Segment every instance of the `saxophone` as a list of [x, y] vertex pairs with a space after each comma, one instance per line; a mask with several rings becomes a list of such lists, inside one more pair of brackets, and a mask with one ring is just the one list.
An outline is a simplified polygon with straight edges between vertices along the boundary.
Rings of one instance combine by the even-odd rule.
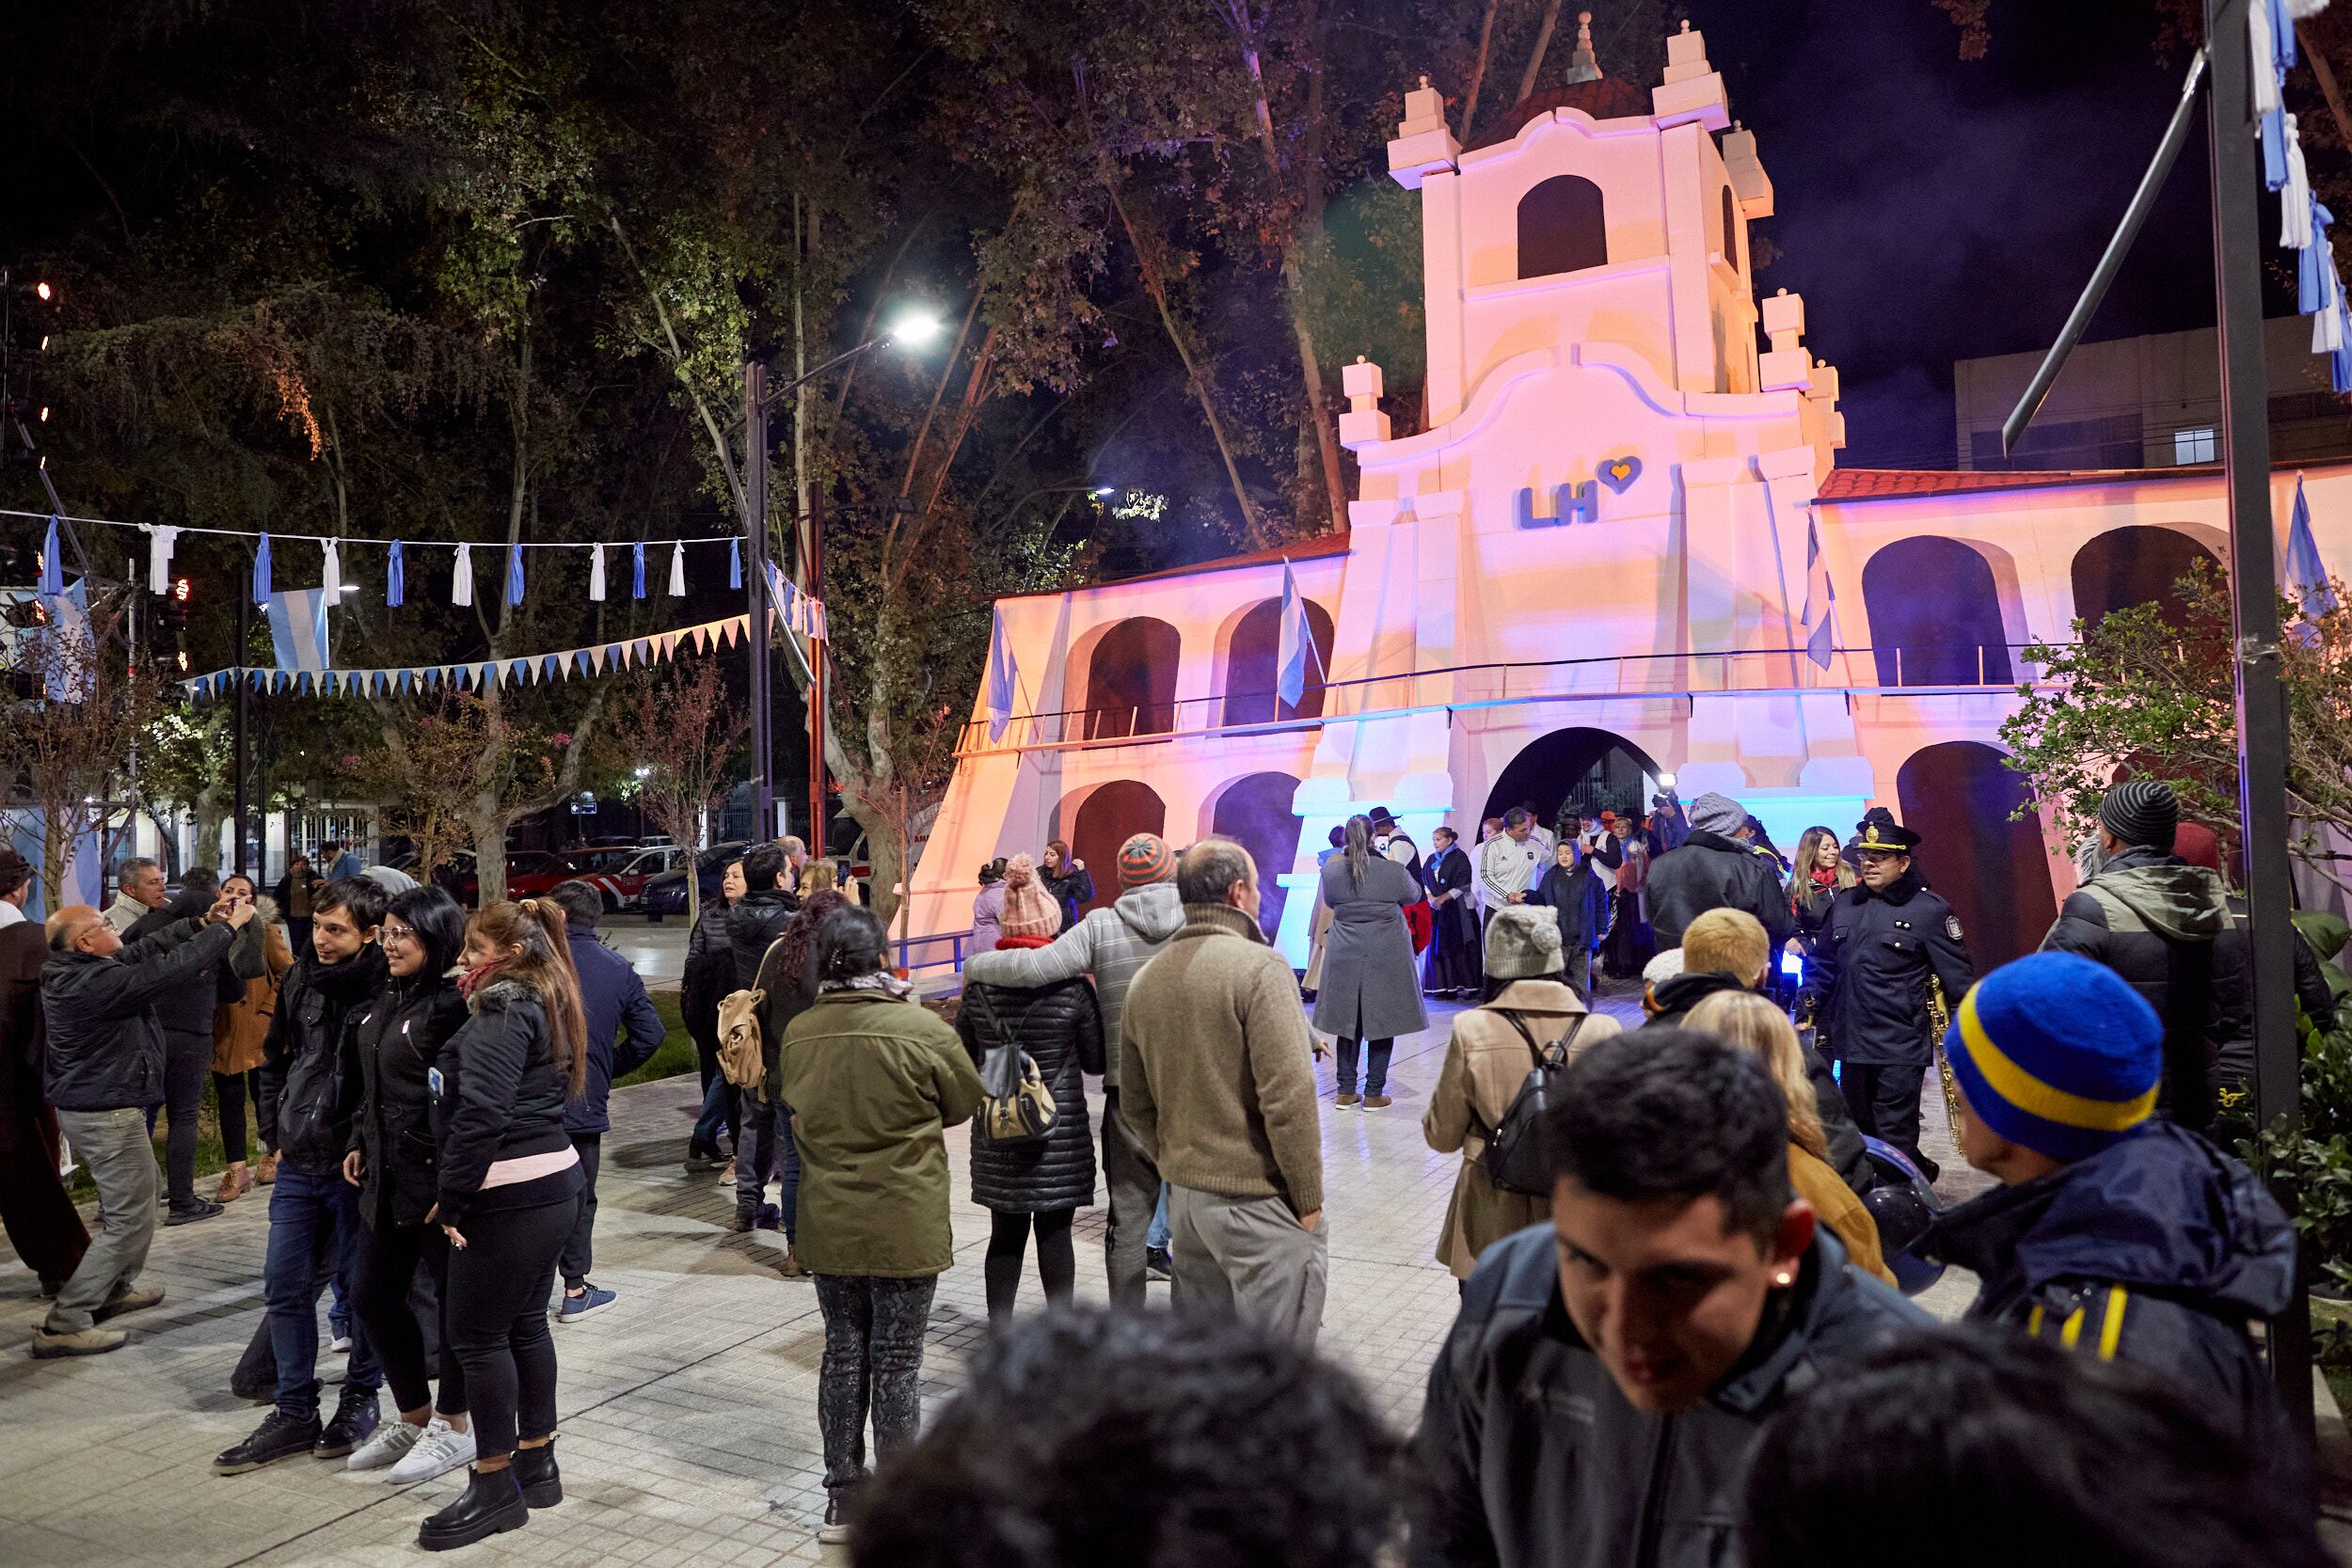
[[1948, 1132], [1956, 1149], [1962, 1136], [1963, 1112], [1955, 1079], [1943, 1043], [1951, 1024], [1949, 1003], [1939, 977], [1931, 973], [1928, 978], [1927, 1002], [1929, 1018], [1932, 1032], [1931, 1047], [1948, 1118]]

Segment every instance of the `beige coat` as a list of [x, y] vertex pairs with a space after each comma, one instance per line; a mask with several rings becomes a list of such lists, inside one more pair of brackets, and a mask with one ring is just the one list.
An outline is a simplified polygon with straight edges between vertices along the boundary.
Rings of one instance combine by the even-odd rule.
[[242, 999], [217, 1006], [214, 1025], [215, 1044], [213, 1071], [226, 1076], [245, 1072], [262, 1065], [264, 1044], [280, 985], [294, 959], [277, 921], [278, 912], [274, 902], [265, 895], [257, 899], [255, 923], [263, 926], [265, 973], [246, 983]]
[[1529, 1046], [1502, 1012], [1517, 1012], [1539, 1045], [1562, 1039], [1579, 1015], [1586, 1015], [1570, 1048], [1571, 1058], [1621, 1031], [1616, 1019], [1591, 1014], [1564, 983], [1545, 980], [1515, 981], [1489, 1005], [1456, 1015], [1441, 1072], [1423, 1118], [1423, 1135], [1433, 1150], [1464, 1155], [1435, 1256], [1459, 1278], [1469, 1277], [1482, 1250], [1504, 1236], [1550, 1218], [1549, 1200], [1497, 1189], [1478, 1162], [1485, 1147], [1485, 1131], [1495, 1127], [1518, 1095], [1534, 1065]]

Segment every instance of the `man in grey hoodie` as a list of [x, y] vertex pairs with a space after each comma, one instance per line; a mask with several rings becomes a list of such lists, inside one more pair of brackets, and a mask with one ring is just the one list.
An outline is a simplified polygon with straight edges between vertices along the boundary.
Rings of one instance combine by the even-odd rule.
[[1103, 1163], [1109, 1197], [1106, 1259], [1110, 1298], [1114, 1307], [1142, 1307], [1146, 1289], [1146, 1233], [1157, 1203], [1161, 1177], [1136, 1144], [1120, 1111], [1120, 1030], [1126, 995], [1135, 976], [1185, 924], [1174, 879], [1177, 859], [1168, 844], [1156, 834], [1139, 833], [1126, 840], [1117, 859], [1120, 894], [1110, 906], [1095, 910], [1043, 948], [999, 950], [974, 955], [965, 964], [965, 980], [1020, 989], [1032, 989], [1082, 974], [1092, 976], [1103, 1018], [1104, 1039]]
[[2112, 788], [2099, 806], [2101, 865], [2066, 901], [2041, 948], [2080, 954], [2116, 972], [2155, 1010], [2164, 1026], [2164, 1076], [2160, 1109], [2173, 1120], [2201, 1132], [2209, 1130], [2215, 1117], [2217, 1061], [2229, 1020], [2244, 1007], [2243, 944], [2217, 943], [2230, 925], [2224, 884], [2215, 871], [2189, 864], [2171, 851], [2179, 823], [2178, 800], [2169, 786], [2156, 780], [2130, 780]]

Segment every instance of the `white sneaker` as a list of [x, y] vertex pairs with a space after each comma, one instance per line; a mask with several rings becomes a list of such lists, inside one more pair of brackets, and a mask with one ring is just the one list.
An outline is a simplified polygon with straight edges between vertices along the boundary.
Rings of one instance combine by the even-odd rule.
[[379, 1424], [372, 1434], [349, 1455], [346, 1467], [354, 1472], [389, 1467], [408, 1453], [421, 1438], [426, 1429], [398, 1418]]
[[335, 1335], [330, 1338], [330, 1352], [339, 1354], [347, 1354], [352, 1347], [352, 1338], [346, 1335]]
[[387, 1479], [392, 1484], [403, 1485], [432, 1479], [458, 1466], [471, 1463], [476, 1458], [476, 1440], [471, 1431], [456, 1432], [437, 1413], [408, 1452], [391, 1469]]

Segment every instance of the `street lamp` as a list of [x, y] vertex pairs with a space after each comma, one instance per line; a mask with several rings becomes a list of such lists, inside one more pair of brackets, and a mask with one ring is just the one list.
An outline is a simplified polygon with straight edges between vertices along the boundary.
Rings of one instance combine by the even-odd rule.
[[[768, 386], [768, 365], [756, 358], [746, 361], [744, 393], [747, 434], [746, 525], [752, 560], [747, 589], [750, 626], [752, 784], [755, 838], [768, 838], [775, 833], [770, 701], [771, 654], [768, 620], [768, 413], [774, 404], [819, 376], [881, 346], [918, 349], [941, 334], [944, 325], [936, 314], [919, 307], [908, 307], [894, 317], [886, 330], [834, 356], [771, 390]], [[822, 654], [812, 638], [807, 662], [809, 671], [810, 815], [808, 847], [812, 859], [822, 856], [824, 833], [823, 784], [824, 689]], [[812, 485], [804, 567], [804, 591], [821, 601], [822, 485]]]

